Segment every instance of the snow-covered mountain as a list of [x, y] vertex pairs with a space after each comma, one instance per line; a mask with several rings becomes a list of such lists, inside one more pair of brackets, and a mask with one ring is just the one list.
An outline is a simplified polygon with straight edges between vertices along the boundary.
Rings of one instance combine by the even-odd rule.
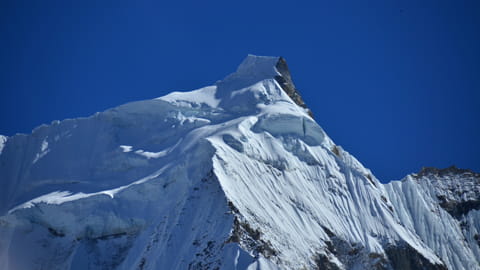
[[427, 168], [402, 180], [383, 184], [355, 158], [333, 142], [316, 122], [293, 84], [284, 58], [249, 55], [236, 71], [214, 85], [189, 92], [175, 92], [156, 99], [129, 103], [86, 118], [68, 119], [37, 127], [30, 135], [0, 136], [0, 269], [264, 269], [480, 269], [480, 175], [451, 167], [443, 170]]

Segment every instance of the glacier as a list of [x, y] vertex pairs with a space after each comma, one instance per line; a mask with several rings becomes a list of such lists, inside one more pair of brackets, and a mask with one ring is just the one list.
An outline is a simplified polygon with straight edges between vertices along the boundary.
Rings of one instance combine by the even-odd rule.
[[29, 134], [18, 134], [10, 137], [0, 136], [0, 269], [311, 269], [480, 269], [480, 174], [452, 167], [444, 170], [427, 168], [402, 180], [383, 184], [354, 157], [334, 142], [316, 122], [292, 81], [285, 58], [248, 55], [235, 72], [212, 85], [189, 92], [174, 92], [156, 99], [133, 102], [87, 117], [53, 122], [36, 128]]

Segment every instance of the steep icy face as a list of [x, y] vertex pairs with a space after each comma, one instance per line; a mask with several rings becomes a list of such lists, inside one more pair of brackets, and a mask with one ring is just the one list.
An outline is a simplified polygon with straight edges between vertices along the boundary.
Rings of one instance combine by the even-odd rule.
[[[31, 135], [19, 135], [9, 138], [0, 157], [0, 179], [5, 189], [0, 190], [0, 268], [11, 269], [162, 269], [361, 269], [445, 269], [436, 248], [404, 222], [408, 209], [400, 211], [401, 204], [389, 186], [385, 187], [353, 157], [333, 142], [310, 116], [294, 87], [284, 61], [277, 57], [260, 57], [249, 55], [236, 71], [214, 85], [186, 93], [175, 92], [157, 99], [126, 104], [87, 118], [67, 120], [36, 128]], [[478, 215], [471, 213], [466, 223], [479, 224]], [[462, 264], [446, 264], [461, 269]], [[451, 252], [464, 252], [460, 249]]]
[[[322, 269], [327, 264], [336, 269], [371, 268], [386, 269], [415, 255], [418, 259], [405, 264], [413, 269], [441, 268], [439, 259], [418, 238], [414, 233], [398, 225], [398, 219], [380, 183], [350, 155], [337, 147], [338, 156], [330, 149], [334, 147], [329, 140], [324, 139], [320, 144], [310, 145], [296, 136], [290, 136], [284, 133], [262, 132], [257, 136], [251, 133], [260, 131], [250, 128], [251, 122], [243, 123], [234, 133], [222, 134], [209, 139], [217, 150], [214, 160], [214, 170], [227, 196], [238, 209], [250, 227], [261, 231], [261, 236], [269, 240], [270, 253], [275, 253], [274, 261], [288, 269], [300, 269], [304, 267], [313, 267], [317, 262]], [[276, 125], [276, 121], [270, 120], [270, 129]], [[261, 146], [264, 151], [257, 151]]]
[[[203, 269], [221, 266], [227, 269], [245, 269], [249, 266], [267, 268], [275, 267], [257, 251], [241, 249], [239, 242], [227, 242], [235, 222], [240, 216], [234, 218], [216, 175], [212, 174], [212, 160], [215, 150], [206, 138], [225, 129], [233, 129], [243, 120], [242, 115], [256, 114], [275, 102], [292, 102], [271, 77], [279, 73], [267, 73], [252, 81], [250, 76], [241, 73], [261, 74], [268, 66], [256, 63], [245, 65], [223, 82], [233, 81], [246, 87], [225, 89], [225, 82], [187, 93], [174, 93], [158, 99], [131, 103], [85, 118], [56, 121], [35, 129], [31, 135], [18, 135], [9, 139], [0, 158], [0, 174], [3, 188], [0, 192], [0, 210], [3, 215], [0, 224], [0, 267], [7, 269], [37, 269], [44, 267], [51, 269], [117, 268], [122, 269]], [[305, 134], [306, 127], [315, 124], [312, 120], [301, 120], [306, 116], [303, 109], [292, 106], [283, 114], [289, 114], [300, 123], [293, 134]], [[218, 89], [224, 89], [224, 96], [219, 98]], [[241, 77], [254, 84], [243, 84]], [[246, 61], [255, 60], [251, 55]], [[259, 58], [268, 62], [269, 58]], [[269, 67], [275, 72], [274, 65]], [[240, 238], [249, 239], [248, 235]], [[33, 252], [38, 249], [44, 252]]]
[[393, 181], [385, 186], [394, 208], [398, 211], [402, 226], [416, 232], [427, 245], [434, 250], [451, 269], [479, 269], [479, 250], [480, 228], [478, 204], [480, 192], [480, 179], [479, 175], [470, 171], [451, 167], [446, 169], [424, 168], [417, 174], [408, 175], [403, 181]]

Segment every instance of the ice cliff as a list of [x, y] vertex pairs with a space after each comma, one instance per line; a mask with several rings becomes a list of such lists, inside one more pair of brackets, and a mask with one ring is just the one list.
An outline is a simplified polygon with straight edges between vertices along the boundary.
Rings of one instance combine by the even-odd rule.
[[0, 269], [22, 270], [41, 269], [347, 269], [479, 269], [480, 249], [479, 175], [469, 171], [452, 168], [441, 170], [431, 168], [384, 185], [355, 158], [333, 142], [315, 121], [294, 85], [284, 58], [248, 55], [235, 72], [213, 85], [189, 92], [177, 92], [155, 99], [129, 103], [88, 117], [54, 122], [36, 128], [32, 133], [0, 138]]

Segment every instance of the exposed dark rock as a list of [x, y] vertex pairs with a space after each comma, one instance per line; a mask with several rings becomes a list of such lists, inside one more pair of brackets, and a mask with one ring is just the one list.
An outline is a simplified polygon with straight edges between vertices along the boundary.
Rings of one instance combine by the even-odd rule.
[[480, 235], [479, 234], [475, 234], [473, 238], [474, 238], [474, 239], [477, 243], [477, 244], [480, 248]]
[[409, 245], [405, 243], [401, 243], [394, 246], [390, 246], [385, 249], [386, 253], [391, 264], [393, 269], [412, 270], [447, 270], [447, 267], [444, 265], [434, 264], [424, 257], [413, 248]]
[[48, 230], [50, 234], [56, 237], [64, 237], [65, 235], [66, 234], [62, 232], [62, 231], [54, 229], [55, 228], [48, 227]]
[[366, 177], [369, 181], [374, 187], [377, 187], [376, 183], [375, 183], [371, 174], [366, 174]]
[[330, 238], [330, 241], [325, 242], [327, 248], [323, 251], [327, 254], [317, 254], [314, 258], [315, 265], [319, 269], [339, 269], [337, 265], [332, 262], [332, 258], [329, 256], [335, 257], [344, 265], [346, 269], [352, 269], [359, 268], [360, 266], [366, 269], [372, 269], [379, 270], [388, 269], [388, 261], [383, 255], [374, 253], [368, 253], [364, 247], [354, 243], [350, 243], [336, 236], [332, 231], [327, 228], [322, 226], [323, 229]]
[[414, 270], [447, 270], [446, 266], [442, 264], [433, 264], [416, 250], [406, 243], [400, 242], [394, 245], [390, 245], [385, 247], [386, 256], [383, 254], [369, 252], [362, 246], [354, 243], [350, 243], [340, 238], [327, 228], [323, 228], [331, 240], [325, 242], [326, 247], [322, 253], [318, 253], [314, 256], [313, 260], [317, 269], [339, 269], [339, 266], [332, 261], [334, 257], [340, 261], [346, 269], [374, 269], [378, 270], [391, 269]]
[[433, 167], [422, 167], [422, 168], [418, 174], [417, 172], [417, 178], [420, 178], [424, 176], [434, 175], [439, 176], [453, 175], [468, 174], [473, 176], [480, 177], [480, 174], [476, 173], [469, 169], [464, 169], [458, 168], [454, 165], [451, 166], [446, 168], [441, 169]]
[[265, 258], [269, 258], [277, 255], [277, 251], [273, 249], [270, 242], [263, 239], [261, 239], [261, 233], [258, 229], [254, 229], [246, 222], [241, 222], [237, 216], [234, 216], [234, 225], [232, 233], [230, 237], [226, 242], [234, 242], [239, 243], [244, 246], [248, 249], [254, 252], [255, 255], [262, 254]]
[[340, 157], [340, 152], [337, 146], [335, 145], [334, 145], [331, 150], [336, 156]]
[[293, 83], [289, 69], [285, 59], [282, 57], [280, 57], [276, 65], [276, 69], [282, 76], [276, 76], [275, 79], [291, 99], [298, 105], [308, 110], [308, 114], [313, 118], [313, 114], [308, 108], [302, 98], [298, 90]]
[[460, 220], [462, 216], [467, 214], [472, 210], [480, 210], [480, 189], [478, 188], [480, 184], [480, 174], [474, 172], [468, 169], [460, 169], [453, 165], [447, 168], [441, 169], [430, 167], [423, 167], [419, 173], [412, 175], [419, 181], [430, 181], [434, 185], [437, 198], [440, 206], [456, 219]]
[[238, 208], [230, 201], [228, 201], [228, 206], [231, 210], [233, 213], [238, 214], [239, 212]]
[[324, 226], [321, 226], [322, 228], [325, 232], [330, 238], [335, 237], [335, 235], [331, 230]]
[[142, 258], [137, 268], [137, 269], [142, 270], [144, 269], [146, 263], [146, 259], [144, 258]]
[[332, 242], [331, 241], [327, 241], [325, 242], [327, 246], [327, 250], [331, 253], [335, 255], [337, 254], [337, 252]]
[[454, 201], [447, 201], [444, 196], [438, 196], [440, 206], [444, 209], [451, 215], [458, 220], [459, 219], [464, 215], [471, 211], [472, 210], [480, 210], [480, 200], [472, 200], [460, 202]]
[[214, 260], [215, 254], [219, 252], [220, 246], [214, 241], [208, 241], [204, 247], [200, 252], [196, 253], [196, 260], [189, 263], [188, 268], [190, 270], [211, 270], [220, 269], [221, 265], [221, 261], [217, 260]]
[[385, 196], [381, 195], [381, 200], [385, 203], [387, 203], [388, 202]]
[[316, 265], [316, 269], [321, 270], [340, 270], [340, 269], [336, 264], [332, 263], [328, 257], [329, 256], [327, 256], [323, 254], [318, 254], [314, 257], [314, 261]]

